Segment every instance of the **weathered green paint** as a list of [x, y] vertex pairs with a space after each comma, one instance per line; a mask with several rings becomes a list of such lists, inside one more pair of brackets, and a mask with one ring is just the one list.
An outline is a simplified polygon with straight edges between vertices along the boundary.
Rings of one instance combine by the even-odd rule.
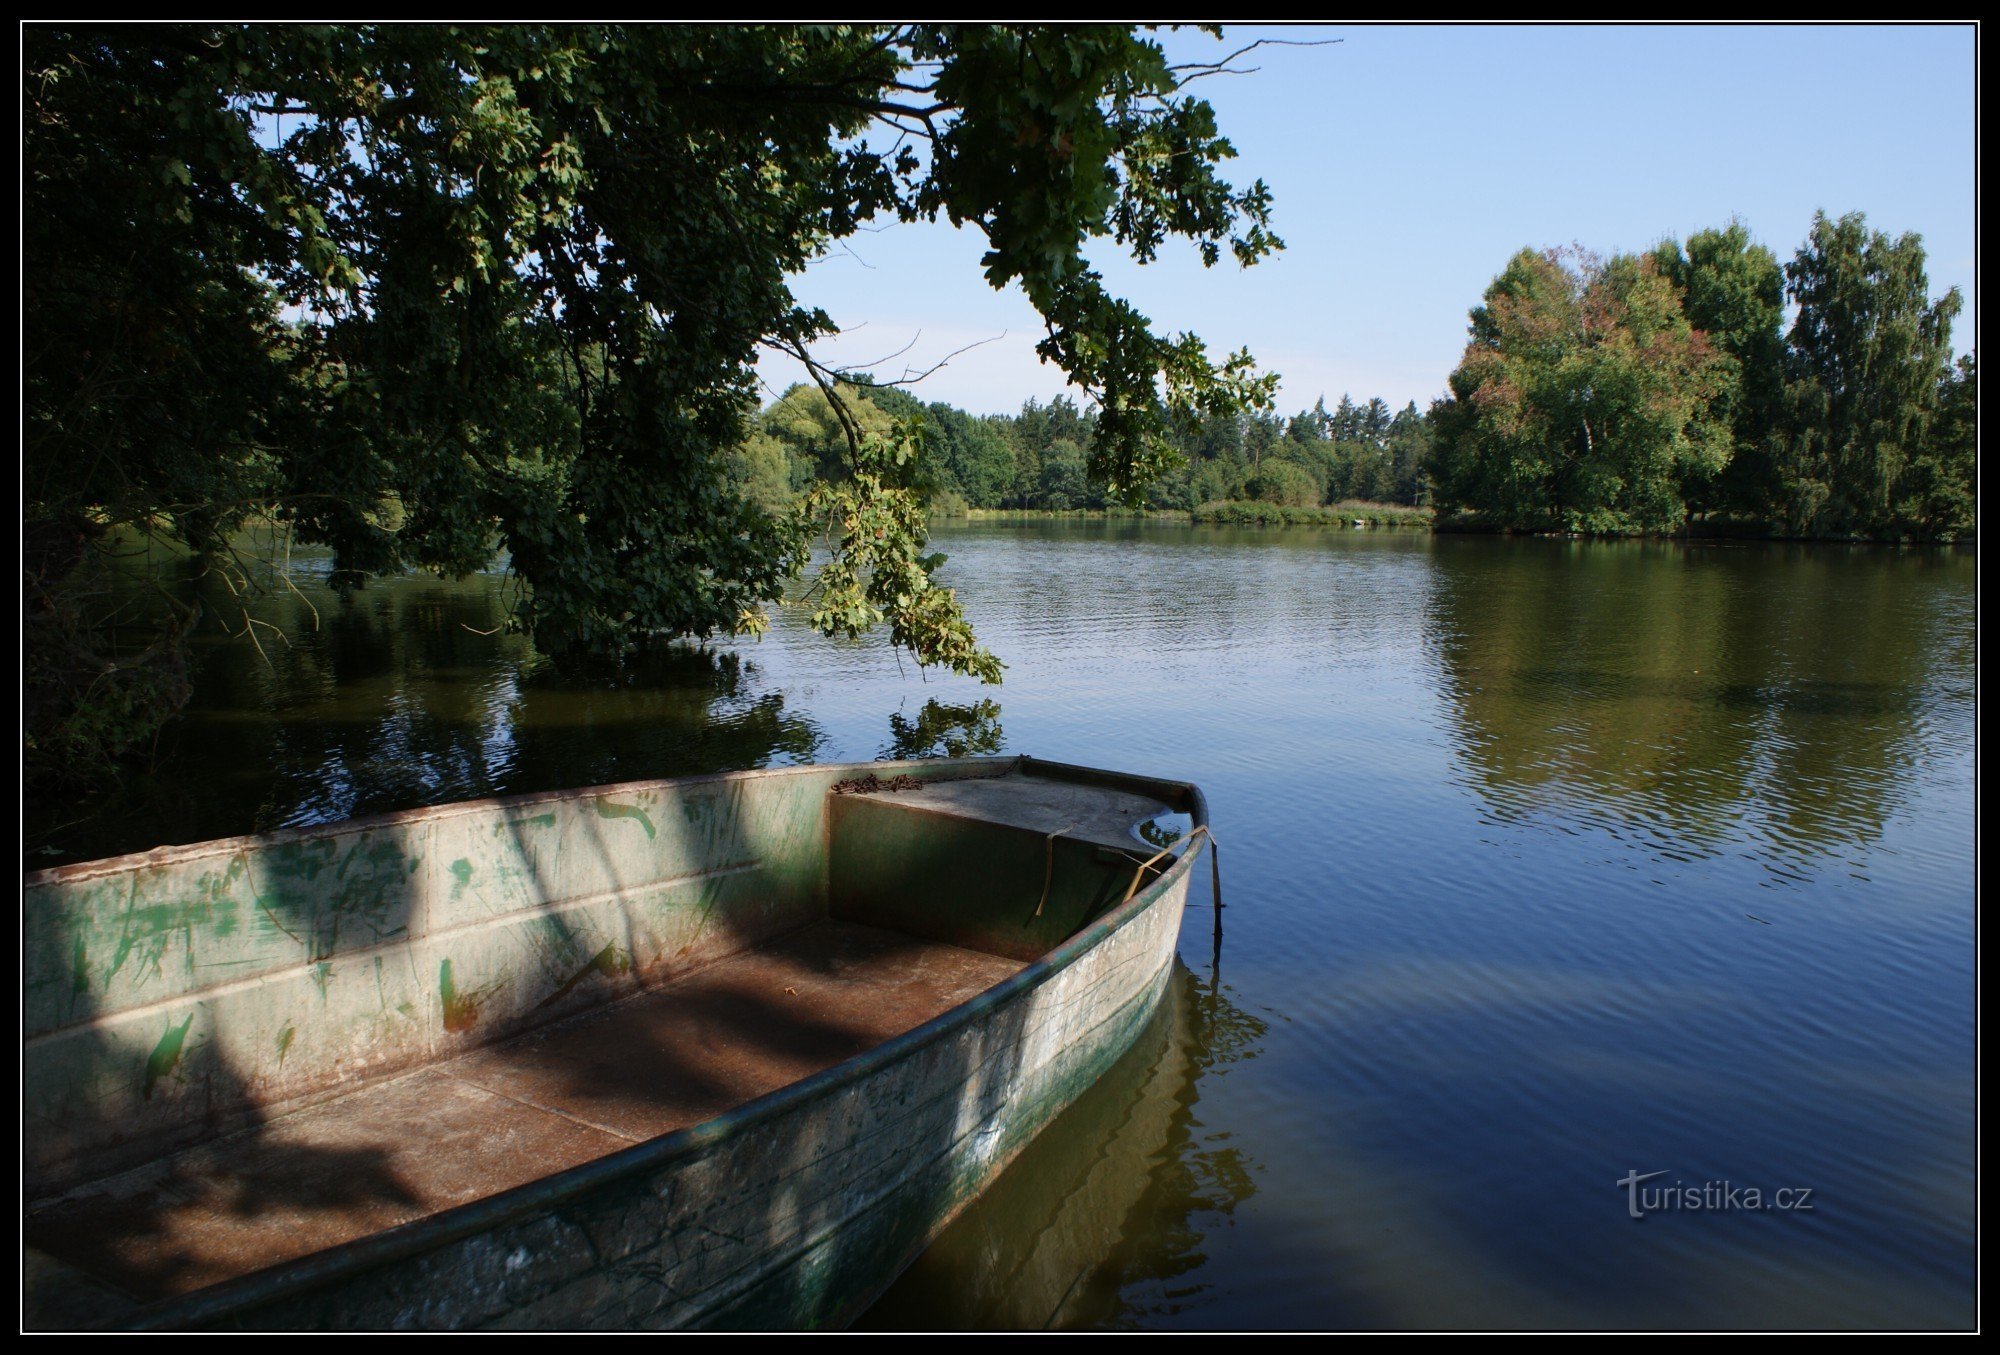
[[595, 803], [599, 817], [606, 819], [633, 819], [640, 823], [649, 839], [655, 839], [657, 834], [655, 827], [649, 815], [640, 806], [617, 803], [600, 796]]
[[[617, 786], [450, 806], [149, 853], [33, 874], [23, 880], [23, 1119], [30, 1187], [60, 1183], [92, 1163], [316, 1094], [323, 1088], [416, 1065], [476, 1038], [495, 1038], [643, 983], [658, 981], [824, 914], [826, 794], [839, 769], [803, 769]], [[137, 1077], [163, 1025], [192, 1021], [177, 1076], [143, 1096]], [[438, 979], [449, 957], [456, 991], [448, 1029]], [[607, 945], [628, 959], [573, 980]], [[289, 1023], [295, 1036], [280, 1060], [277, 1037]], [[481, 996], [472, 1031], [465, 996]]]
[[176, 1026], [170, 1025], [163, 1033], [146, 1061], [141, 1092], [142, 1097], [150, 1098], [156, 1085], [164, 1078], [171, 1074], [179, 1063], [183, 1053], [186, 1037], [194, 1019], [191, 1014]]

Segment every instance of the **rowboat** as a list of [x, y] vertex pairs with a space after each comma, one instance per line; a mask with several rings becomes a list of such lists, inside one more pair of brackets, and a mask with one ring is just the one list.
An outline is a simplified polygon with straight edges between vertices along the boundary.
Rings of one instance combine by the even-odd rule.
[[1207, 829], [1202, 794], [1189, 784], [1009, 756], [779, 769], [482, 800], [61, 867], [24, 879], [23, 1132], [26, 1323], [35, 1327], [328, 1329], [708, 1327], [782, 1329], [846, 1324], [1144, 1030], [1169, 978], [1189, 880]]

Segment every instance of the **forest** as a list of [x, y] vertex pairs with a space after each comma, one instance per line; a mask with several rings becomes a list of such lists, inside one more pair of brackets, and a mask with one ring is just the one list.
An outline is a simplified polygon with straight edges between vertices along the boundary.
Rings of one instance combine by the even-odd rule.
[[[1332, 411], [1323, 400], [1290, 417], [1260, 411], [1232, 417], [1177, 421], [1166, 435], [1176, 463], [1151, 486], [1142, 506], [1155, 511], [1195, 514], [1242, 502], [1301, 509], [1348, 502], [1418, 508], [1428, 503], [1428, 423], [1413, 401], [1394, 414], [1379, 397], [1360, 405], [1344, 394]], [[866, 433], [888, 438], [901, 428], [924, 450], [934, 515], [951, 517], [972, 508], [1063, 512], [1127, 507], [1089, 476], [1088, 464], [1099, 421], [1095, 409], [1059, 394], [1046, 404], [1030, 398], [1015, 415], [974, 415], [944, 402], [924, 402], [905, 388], [872, 383], [851, 373], [835, 393]], [[821, 388], [800, 382], [763, 410], [736, 459], [739, 482], [748, 495], [772, 510], [789, 503], [818, 480], [842, 474], [847, 445], [841, 422]]]
[[[1963, 302], [1957, 290], [1930, 298], [1921, 239], [1870, 232], [1862, 215], [1819, 215], [1795, 257], [1784, 265], [1739, 222], [1609, 259], [1576, 248], [1517, 253], [1471, 312], [1465, 356], [1428, 410], [1347, 396], [1288, 416], [1257, 408], [1171, 421], [1161, 434], [1170, 451], [1142, 503], [1148, 509], [1219, 521], [1255, 520], [1257, 508], [1289, 510], [1268, 520], [1345, 522], [1351, 514], [1394, 505], [1443, 529], [1936, 541], [1963, 538], [1976, 526], [1976, 357], [1952, 358], [1951, 325]], [[1087, 473], [1099, 428], [1096, 410], [1065, 397], [1025, 403], [1017, 415], [977, 415], [850, 372], [837, 392], [872, 435], [909, 430], [926, 452], [932, 512], [946, 517], [967, 509], [1102, 510], [1123, 506]], [[821, 388], [801, 383], [763, 410], [737, 457], [739, 481], [756, 501], [776, 509], [817, 480], [842, 474], [846, 434]]]

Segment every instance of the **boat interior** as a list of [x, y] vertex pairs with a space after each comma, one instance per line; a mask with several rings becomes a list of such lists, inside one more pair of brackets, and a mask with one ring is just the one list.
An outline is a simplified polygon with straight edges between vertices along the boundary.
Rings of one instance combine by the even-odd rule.
[[[1024, 772], [1004, 761], [1005, 775], [939, 772], [727, 783], [718, 796], [694, 784], [596, 801], [587, 814], [529, 803], [531, 840], [505, 834], [530, 883], [495, 869], [497, 899], [478, 915], [454, 913], [480, 874], [460, 856], [433, 882], [419, 864], [404, 873], [426, 900], [394, 941], [309, 949], [298, 968], [437, 976], [399, 1005], [384, 991], [378, 1013], [415, 1009], [404, 1039], [382, 1042], [330, 977], [317, 995], [281, 965], [256, 976], [185, 985], [172, 1001], [88, 1015], [96, 1037], [81, 1058], [71, 1022], [29, 1038], [106, 1085], [143, 1081], [136, 1129], [40, 1126], [69, 1149], [35, 1156], [25, 1228], [32, 1288], [104, 1321], [107, 1313], [203, 1288], [434, 1215], [710, 1120], [924, 1025], [1013, 975], [1111, 909], [1164, 865], [1159, 850], [1189, 822], [1150, 786]], [[564, 875], [548, 863], [577, 849], [563, 833], [620, 829], [630, 810], [646, 823], [608, 857], [626, 864], [653, 853], [644, 881]], [[242, 954], [215, 910], [207, 937], [188, 927], [184, 943], [208, 955], [167, 956], [167, 969], [239, 968]], [[348, 1035], [311, 1056], [297, 1033], [315, 1003], [350, 1003]], [[399, 829], [410, 861], [458, 849], [434, 823], [423, 854], [411, 842], [425, 810], [371, 830]], [[181, 889], [215, 879], [223, 858], [188, 848]], [[89, 878], [66, 882], [72, 913], [104, 912]], [[546, 917], [562, 918], [568, 960], [545, 964]], [[759, 842], [791, 841], [804, 828], [816, 835], [806, 856], [756, 849]], [[185, 1068], [190, 1031], [207, 1029], [208, 1067]], [[543, 917], [541, 941], [518, 939], [523, 903]], [[278, 1051], [247, 1060], [232, 1021]], [[108, 919], [71, 922], [84, 957]], [[145, 1035], [181, 1030], [170, 1068]], [[117, 1086], [80, 1118], [116, 1120]], [[370, 849], [363, 838], [338, 848], [343, 861]], [[674, 819], [702, 830], [667, 841]], [[294, 1056], [309, 1066], [300, 1079], [282, 1074]]]

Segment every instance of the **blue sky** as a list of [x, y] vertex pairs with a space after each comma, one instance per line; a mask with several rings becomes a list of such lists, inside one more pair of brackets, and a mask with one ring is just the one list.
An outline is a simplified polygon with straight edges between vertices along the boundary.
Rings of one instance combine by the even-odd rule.
[[[1633, 250], [1738, 216], [1783, 260], [1802, 242], [1815, 209], [1865, 212], [1873, 228], [1923, 235], [1934, 293], [1956, 284], [1967, 298], [1953, 346], [1968, 351], [1975, 340], [1976, 38], [1971, 26], [1509, 27], [1342, 26], [1228, 30], [1221, 47], [1194, 33], [1166, 36], [1175, 58], [1212, 57], [1256, 36], [1341, 39], [1336, 46], [1264, 49], [1245, 60], [1257, 73], [1199, 82], [1240, 156], [1227, 167], [1232, 182], [1269, 182], [1287, 251], [1247, 271], [1226, 263], [1207, 271], [1184, 246], [1144, 268], [1101, 253], [1108, 279], [1165, 330], [1199, 332], [1217, 352], [1246, 345], [1284, 380], [1279, 406], [1289, 411], [1344, 392], [1424, 405], [1439, 393], [1465, 342], [1466, 312], [1515, 249], [1579, 242], [1602, 253]], [[911, 346], [877, 375], [924, 367], [964, 344], [990, 339], [912, 389], [978, 412], [1007, 412], [1065, 389], [1060, 374], [1033, 355], [1040, 322], [1018, 291], [994, 293], [979, 274], [980, 240], [942, 226], [898, 226], [860, 236], [797, 280], [800, 299], [825, 307], [848, 332], [822, 346], [823, 358], [858, 365]], [[763, 376], [778, 391], [800, 378], [795, 365], [773, 357]]]

